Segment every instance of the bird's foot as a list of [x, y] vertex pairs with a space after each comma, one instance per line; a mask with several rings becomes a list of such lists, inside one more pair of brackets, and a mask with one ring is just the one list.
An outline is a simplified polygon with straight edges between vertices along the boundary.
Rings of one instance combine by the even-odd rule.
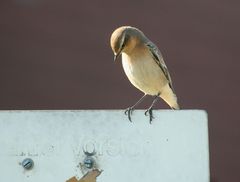
[[126, 114], [124, 115], [127, 115], [130, 122], [132, 122], [131, 117], [132, 113], [134, 109], [133, 107], [130, 107], [126, 109], [124, 113]]
[[149, 115], [149, 119], [151, 119], [149, 121], [151, 125], [153, 119], [154, 119], [152, 110], [154, 109], [150, 108], [146, 110], [144, 114], [147, 116]]

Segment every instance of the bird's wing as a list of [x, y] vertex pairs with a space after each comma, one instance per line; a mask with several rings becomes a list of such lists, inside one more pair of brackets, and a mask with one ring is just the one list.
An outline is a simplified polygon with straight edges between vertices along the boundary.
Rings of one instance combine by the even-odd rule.
[[171, 78], [167, 67], [164, 61], [161, 53], [155, 44], [149, 41], [149, 42], [146, 43], [146, 45], [151, 53], [155, 61], [161, 69], [163, 72], [165, 76], [169, 82], [169, 85], [172, 90], [173, 90], [173, 87]]

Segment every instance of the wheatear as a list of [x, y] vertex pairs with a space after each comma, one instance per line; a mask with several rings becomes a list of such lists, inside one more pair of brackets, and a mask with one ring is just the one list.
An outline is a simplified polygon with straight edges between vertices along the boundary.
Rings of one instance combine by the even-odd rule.
[[172, 109], [179, 109], [179, 106], [177, 102], [177, 98], [174, 92], [172, 83], [170, 75], [162, 56], [156, 45], [149, 40], [139, 29], [129, 26], [123, 26], [118, 28], [112, 33], [110, 43], [111, 41], [111, 47], [114, 53], [114, 60], [116, 60], [120, 54], [122, 57], [122, 64], [125, 72], [130, 82], [137, 88], [144, 93], [144, 94], [138, 102], [132, 106], [128, 108], [125, 112], [128, 116], [128, 117], [131, 122], [131, 116], [132, 112], [137, 105], [148, 95], [154, 96], [154, 99], [150, 107], [146, 110], [145, 115], [149, 114], [150, 120], [150, 124], [153, 118], [152, 110], [154, 105], [160, 96]]

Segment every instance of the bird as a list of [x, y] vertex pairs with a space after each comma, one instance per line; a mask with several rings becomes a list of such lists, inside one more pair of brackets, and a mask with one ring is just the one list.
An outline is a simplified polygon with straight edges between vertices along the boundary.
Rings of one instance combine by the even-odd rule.
[[128, 120], [132, 122], [131, 116], [135, 107], [141, 103], [147, 96], [153, 96], [153, 100], [149, 108], [145, 111], [145, 115], [149, 117], [150, 124], [153, 119], [153, 108], [157, 101], [161, 98], [173, 109], [176, 110], [180, 109], [175, 92], [173, 86], [169, 71], [163, 59], [163, 57], [157, 46], [150, 40], [148, 39], [142, 31], [135, 27], [129, 26], [121, 26], [114, 30], [112, 34], [111, 33], [110, 44], [111, 48], [114, 54], [114, 61], [116, 61], [121, 54], [122, 60], [122, 65], [125, 73], [131, 84], [145, 94], [133, 105], [129, 107], [125, 110], [125, 114], [128, 116]]

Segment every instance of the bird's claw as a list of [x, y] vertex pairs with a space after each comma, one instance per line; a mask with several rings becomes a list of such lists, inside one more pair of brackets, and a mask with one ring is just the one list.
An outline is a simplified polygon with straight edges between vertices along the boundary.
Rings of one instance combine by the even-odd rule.
[[149, 121], [151, 125], [153, 119], [154, 119], [152, 110], [154, 109], [150, 108], [146, 110], [144, 114], [146, 115], [144, 116], [148, 116], [149, 113], [149, 118], [150, 120]]
[[126, 109], [124, 113], [126, 114], [124, 115], [127, 115], [130, 122], [132, 122], [131, 117], [133, 111], [133, 107], [130, 107]]

